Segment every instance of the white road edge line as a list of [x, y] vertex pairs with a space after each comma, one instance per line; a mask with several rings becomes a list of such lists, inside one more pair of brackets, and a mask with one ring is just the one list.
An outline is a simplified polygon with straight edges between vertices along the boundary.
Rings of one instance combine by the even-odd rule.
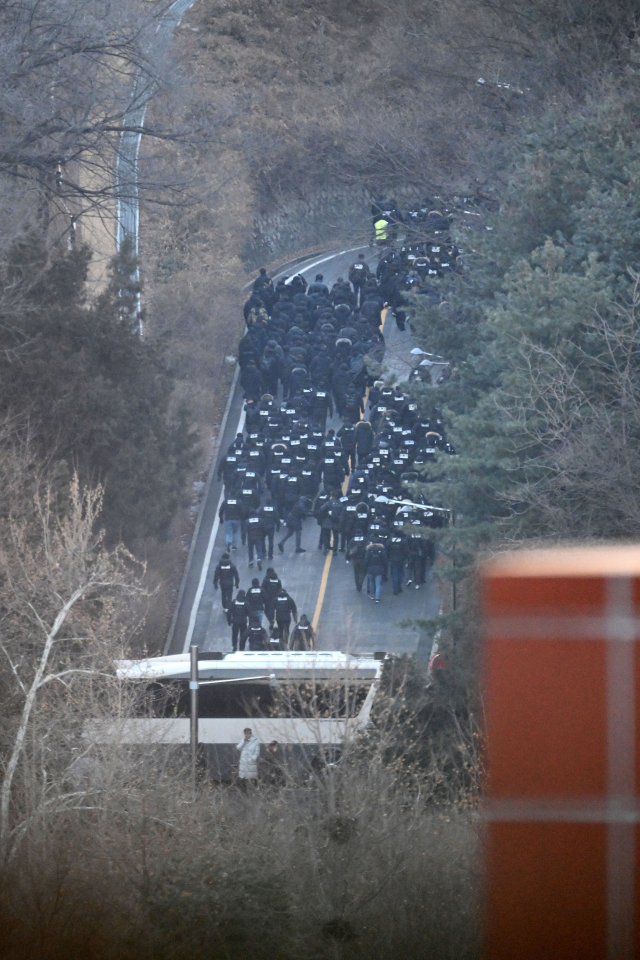
[[[205, 586], [215, 542], [220, 524], [219, 512], [224, 496], [224, 485], [223, 485], [216, 508], [216, 513], [203, 563], [198, 587], [192, 608], [184, 645], [183, 649], [183, 653], [188, 652], [193, 634], [197, 615]], [[243, 408], [238, 424], [238, 432], [242, 431], [245, 422], [246, 416]]]
[[[327, 261], [344, 255], [348, 253], [368, 248], [368, 244], [352, 248], [347, 249], [334, 253], [330, 254], [309, 264], [302, 269], [297, 272], [299, 273], [304, 273]], [[284, 270], [279, 273], [274, 275], [274, 279], [278, 279], [280, 277], [286, 275]]]

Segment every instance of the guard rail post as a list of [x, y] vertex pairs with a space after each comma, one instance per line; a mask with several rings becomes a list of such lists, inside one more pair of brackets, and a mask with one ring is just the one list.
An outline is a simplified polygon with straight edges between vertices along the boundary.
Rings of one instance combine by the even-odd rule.
[[198, 646], [193, 644], [190, 648], [190, 733], [191, 759], [191, 775], [193, 796], [195, 801], [196, 793], [196, 780], [197, 760], [198, 738], [198, 700], [199, 680], [198, 657]]

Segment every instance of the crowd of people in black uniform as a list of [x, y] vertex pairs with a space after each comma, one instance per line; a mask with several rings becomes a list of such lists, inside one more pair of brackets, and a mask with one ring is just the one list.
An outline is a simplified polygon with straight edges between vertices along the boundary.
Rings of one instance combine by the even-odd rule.
[[[273, 283], [263, 268], [243, 309], [247, 328], [239, 346], [240, 381], [245, 396], [244, 426], [220, 463], [218, 477], [225, 485], [219, 514], [228, 547], [214, 571], [214, 587], [219, 588], [229, 624], [233, 649], [313, 649], [316, 636], [306, 614], [299, 617], [296, 605], [271, 565], [243, 591], [233, 552], [246, 545], [248, 568], [272, 561], [293, 538], [295, 553], [303, 554], [302, 535], [307, 517], [316, 519], [319, 540], [307, 548], [343, 554], [353, 573], [356, 591], [361, 592], [366, 578], [370, 599], [381, 602], [382, 585], [389, 577], [394, 594], [423, 585], [436, 555], [432, 530], [446, 522], [447, 512], [427, 508], [419, 499], [410, 500], [408, 490], [438, 450], [452, 452], [440, 417], [422, 418], [410, 397], [367, 374], [367, 358], [382, 362], [385, 346], [381, 325], [384, 304], [392, 304], [399, 327], [405, 324], [397, 294], [400, 279], [414, 269], [406, 251], [385, 251], [374, 275], [362, 254], [330, 290], [319, 273], [309, 286], [301, 275]], [[337, 429], [327, 428], [328, 417], [341, 419]]]

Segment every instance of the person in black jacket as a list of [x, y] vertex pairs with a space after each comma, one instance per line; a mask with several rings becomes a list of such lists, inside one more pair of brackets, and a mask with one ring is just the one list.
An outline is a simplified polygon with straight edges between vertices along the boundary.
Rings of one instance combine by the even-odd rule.
[[251, 615], [249, 619], [249, 623], [245, 635], [245, 639], [248, 644], [249, 650], [254, 651], [258, 651], [266, 649], [268, 644], [268, 635], [266, 629], [262, 627], [260, 621], [257, 616]]
[[234, 583], [237, 590], [239, 586], [239, 577], [238, 570], [232, 562], [229, 553], [223, 553], [219, 562], [215, 569], [213, 579], [214, 589], [221, 588], [222, 607], [226, 611], [230, 605], [232, 596]]
[[350, 540], [348, 545], [346, 557], [347, 561], [353, 565], [354, 578], [357, 591], [361, 593], [366, 572], [365, 555], [366, 543], [366, 539], [364, 535], [360, 533], [356, 533]]
[[261, 625], [265, 607], [264, 595], [258, 578], [253, 578], [251, 587], [246, 592], [246, 600], [248, 605], [250, 617], [256, 617]]
[[342, 450], [342, 462], [347, 475], [350, 468], [355, 470], [355, 453], [354, 449], [355, 439], [355, 426], [351, 423], [345, 423], [338, 431], [337, 435], [341, 442]]
[[319, 424], [322, 430], [324, 431], [326, 424], [327, 415], [333, 416], [333, 405], [330, 392], [327, 383], [322, 381], [313, 393], [311, 400], [311, 411], [312, 419]]
[[269, 567], [262, 582], [262, 589], [265, 613], [272, 626], [275, 618], [275, 600], [282, 587], [282, 584], [274, 569]]
[[387, 556], [390, 566], [390, 571], [393, 590], [393, 594], [397, 595], [402, 592], [404, 573], [406, 558], [406, 538], [402, 533], [398, 532], [393, 534], [389, 539], [386, 546]]
[[241, 530], [243, 511], [242, 505], [238, 497], [229, 494], [223, 502], [219, 511], [219, 520], [225, 524], [225, 537], [227, 549], [232, 550], [236, 550], [238, 545], [238, 540]]
[[370, 598], [376, 602], [381, 602], [380, 596], [383, 578], [386, 577], [387, 569], [387, 560], [385, 548], [383, 544], [374, 540], [366, 547], [364, 560], [368, 579], [368, 594]]
[[319, 521], [321, 525], [321, 541], [323, 549], [328, 553], [332, 545], [331, 541], [333, 536], [333, 554], [336, 555], [338, 551], [339, 541], [339, 530], [343, 512], [341, 504], [334, 494], [331, 494], [329, 499], [321, 508], [319, 514]]
[[357, 455], [357, 461], [359, 465], [364, 462], [370, 454], [373, 447], [374, 439], [374, 435], [372, 426], [368, 421], [362, 420], [355, 425], [354, 438], [354, 449]]
[[311, 624], [306, 614], [303, 613], [291, 634], [290, 643], [290, 649], [297, 650], [313, 650], [315, 647], [315, 633]]
[[282, 554], [284, 551], [284, 543], [295, 534], [296, 542], [296, 553], [306, 552], [301, 546], [301, 541], [302, 523], [308, 514], [310, 507], [310, 502], [308, 498], [303, 496], [296, 503], [287, 517], [285, 523], [288, 531], [285, 537], [278, 542], [278, 548]]
[[275, 599], [275, 617], [280, 633], [281, 641], [285, 649], [288, 647], [289, 632], [292, 618], [297, 620], [297, 608], [295, 603], [291, 596], [282, 587]]
[[262, 571], [262, 561], [264, 554], [264, 538], [265, 534], [263, 522], [257, 511], [252, 510], [247, 517], [245, 524], [247, 536], [248, 556], [248, 563], [249, 567], [253, 567], [254, 557], [254, 550], [256, 555], [258, 569]]
[[231, 603], [227, 614], [229, 623], [232, 628], [232, 632], [231, 639], [233, 651], [237, 651], [238, 647], [238, 643], [240, 643], [240, 650], [244, 650], [246, 638], [246, 631], [249, 613], [249, 610], [244, 590], [239, 590], [237, 596]]
[[277, 510], [273, 503], [270, 495], [267, 495], [264, 504], [258, 511], [258, 515], [262, 521], [264, 530], [264, 534], [268, 550], [268, 559], [273, 559], [274, 539], [274, 534], [280, 530], [280, 518]]

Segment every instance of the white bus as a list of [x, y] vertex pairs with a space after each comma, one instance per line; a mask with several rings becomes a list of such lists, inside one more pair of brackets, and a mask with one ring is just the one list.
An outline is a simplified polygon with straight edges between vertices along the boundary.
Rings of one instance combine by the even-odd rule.
[[[236, 744], [242, 739], [244, 729], [249, 725], [262, 745], [274, 741], [298, 753], [301, 747], [306, 754], [338, 749], [367, 725], [386, 655], [382, 653], [355, 656], [337, 651], [247, 651], [224, 654], [200, 652], [198, 656], [198, 741], [210, 774], [214, 779], [227, 780], [237, 760]], [[188, 745], [190, 741], [190, 653], [117, 663], [117, 677], [142, 689], [135, 716], [119, 721], [93, 723], [89, 732], [94, 742], [148, 745]]]

